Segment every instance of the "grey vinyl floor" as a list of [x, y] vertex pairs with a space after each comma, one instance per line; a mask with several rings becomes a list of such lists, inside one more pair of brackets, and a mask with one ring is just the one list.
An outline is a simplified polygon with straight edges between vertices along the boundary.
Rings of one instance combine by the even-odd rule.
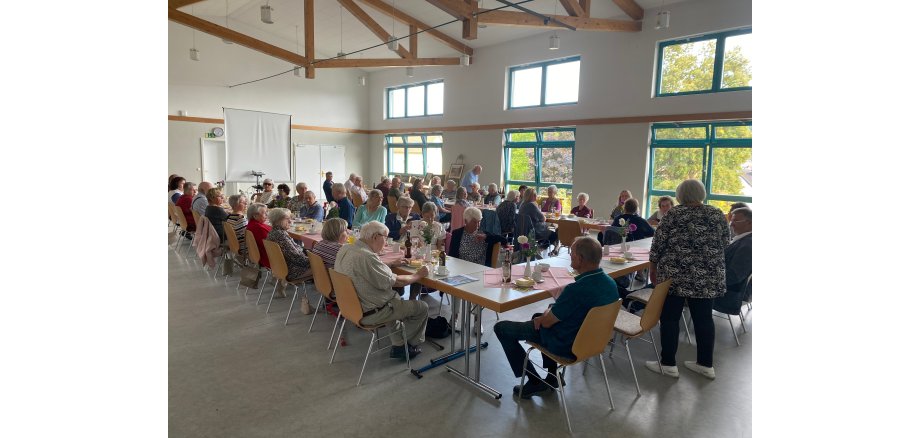
[[[296, 306], [287, 327], [282, 326], [292, 298], [274, 300], [270, 313], [266, 314], [267, 292], [256, 306], [257, 291], [235, 291], [239, 273], [213, 280], [213, 273], [202, 269], [196, 257], [178, 253], [170, 247], [167, 251], [169, 273], [169, 433], [173, 437], [269, 437], [294, 436], [401, 437], [476, 437], [509, 436], [552, 437], [568, 435], [560, 401], [556, 394], [519, 401], [511, 395], [517, 382], [492, 331], [496, 318], [494, 311], [483, 312], [483, 340], [491, 344], [483, 351], [481, 380], [504, 394], [498, 401], [438, 367], [425, 373], [421, 380], [409, 374], [403, 361], [389, 358], [386, 350], [371, 357], [360, 388], [355, 385], [371, 335], [351, 327], [346, 329], [348, 345], [339, 349], [334, 365], [328, 363], [331, 351], [326, 350], [334, 318], [320, 313], [312, 333], [306, 333], [310, 320]], [[566, 396], [575, 436], [622, 437], [747, 437], [752, 435], [752, 312], [746, 315], [747, 333], [742, 333], [737, 316], [734, 320], [742, 345], [737, 347], [727, 321], [716, 317], [715, 381], [710, 381], [680, 366], [679, 380], [647, 372], [642, 363], [656, 358], [650, 343], [632, 341], [631, 346], [642, 394], [637, 396], [627, 354], [619, 342], [606, 366], [616, 410], [610, 411], [600, 367], [574, 367], [567, 375]], [[547, 306], [546, 301], [501, 314], [502, 320], [524, 320]], [[440, 354], [431, 344], [424, 344], [422, 354], [411, 361], [416, 369]], [[678, 362], [695, 359], [695, 347], [687, 343], [682, 327]], [[436, 297], [427, 297], [432, 316], [439, 310]], [[306, 289], [313, 303], [320, 297], [310, 284]], [[441, 314], [449, 314], [446, 302]]]

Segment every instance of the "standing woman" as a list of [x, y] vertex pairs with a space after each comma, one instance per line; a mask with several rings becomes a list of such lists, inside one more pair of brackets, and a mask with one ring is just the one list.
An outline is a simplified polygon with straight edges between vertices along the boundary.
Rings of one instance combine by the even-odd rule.
[[679, 324], [685, 301], [689, 307], [697, 338], [697, 357], [695, 361], [684, 361], [685, 367], [710, 379], [716, 378], [713, 366], [714, 330], [712, 315], [714, 299], [723, 295], [726, 289], [724, 251], [729, 242], [729, 231], [722, 212], [718, 208], [703, 204], [707, 195], [703, 184], [698, 180], [686, 180], [676, 187], [676, 198], [681, 205], [671, 208], [660, 224], [654, 236], [650, 252], [650, 274], [653, 284], [668, 280], [672, 281], [660, 318], [661, 354], [661, 368], [656, 361], [646, 362], [646, 367], [651, 371], [673, 377], [680, 377], [676, 362], [679, 333]]
[[624, 214], [624, 205], [627, 199], [632, 198], [632, 193], [628, 190], [622, 190], [618, 198], [618, 204], [613, 210], [610, 216], [610, 219], [616, 219], [617, 216]]
[[363, 225], [371, 221], [377, 221], [382, 223], [385, 221], [387, 214], [387, 210], [382, 207], [382, 192], [377, 189], [372, 189], [369, 194], [368, 200], [365, 204], [358, 207], [353, 223], [353, 228], [358, 229]]

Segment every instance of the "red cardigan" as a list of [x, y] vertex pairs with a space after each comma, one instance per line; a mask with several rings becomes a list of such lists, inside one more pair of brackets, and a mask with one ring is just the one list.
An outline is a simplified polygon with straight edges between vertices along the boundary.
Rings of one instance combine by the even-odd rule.
[[183, 195], [176, 201], [176, 205], [181, 208], [186, 218], [188, 226], [189, 231], [195, 231], [196, 225], [193, 216], [191, 208], [193, 197], [189, 195]]
[[264, 223], [260, 223], [255, 221], [249, 221], [247, 224], [246, 229], [252, 232], [255, 238], [260, 254], [260, 265], [267, 268], [270, 268], [268, 257], [264, 246], [263, 241], [271, 230], [270, 226]]

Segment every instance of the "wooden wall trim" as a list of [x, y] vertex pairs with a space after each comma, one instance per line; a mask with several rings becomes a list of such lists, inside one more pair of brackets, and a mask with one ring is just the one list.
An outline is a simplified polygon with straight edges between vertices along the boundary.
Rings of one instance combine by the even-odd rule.
[[[732, 112], [700, 113], [602, 118], [509, 123], [439, 127], [385, 129], [369, 130], [292, 124], [292, 129], [312, 131], [367, 134], [389, 134], [427, 132], [446, 132], [525, 128], [534, 128], [564, 126], [607, 125], [664, 122], [680, 122], [737, 119], [752, 119], [752, 111], [734, 111]], [[188, 117], [169, 115], [167, 119], [175, 121], [224, 124], [224, 119], [214, 118]]]

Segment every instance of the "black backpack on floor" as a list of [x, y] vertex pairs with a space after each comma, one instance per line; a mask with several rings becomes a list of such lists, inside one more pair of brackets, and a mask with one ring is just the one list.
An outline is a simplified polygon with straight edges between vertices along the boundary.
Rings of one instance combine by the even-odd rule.
[[440, 339], [448, 337], [451, 333], [448, 321], [444, 316], [438, 316], [433, 318], [429, 318], [427, 324], [425, 332], [426, 337]]

